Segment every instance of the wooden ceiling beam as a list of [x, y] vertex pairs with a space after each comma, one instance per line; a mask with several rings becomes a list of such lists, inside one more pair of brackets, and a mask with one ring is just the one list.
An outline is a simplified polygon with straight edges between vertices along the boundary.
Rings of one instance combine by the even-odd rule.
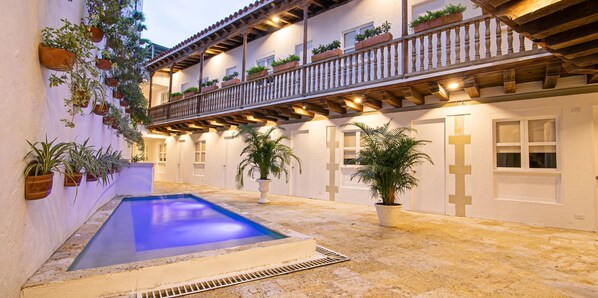
[[510, 20], [517, 24], [525, 24], [543, 17], [552, 15], [552, 14], [585, 1], [586, 0], [520, 0], [518, 1], [510, 1], [498, 7], [498, 8], [494, 14], [500, 18], [502, 18]]
[[542, 39], [552, 35], [574, 29], [581, 26], [598, 21], [598, 1], [588, 1], [584, 3], [573, 7], [572, 6], [554, 14], [554, 16], [547, 16], [530, 23], [514, 27], [513, 29], [518, 32], [523, 32], [523, 34], [534, 39]]
[[441, 85], [437, 82], [429, 82], [429, 88], [431, 93], [436, 96], [439, 100], [444, 101], [448, 101], [449, 99], [449, 94], [442, 85]]
[[288, 108], [284, 107], [275, 107], [276, 111], [282, 115], [289, 117], [289, 118], [300, 119], [303, 117], [292, 110]]
[[424, 96], [412, 87], [403, 87], [401, 90], [403, 94], [404, 97], [408, 100], [417, 105], [421, 105], [425, 103], [425, 99]]
[[470, 98], [475, 98], [480, 97], [480, 89], [476, 81], [475, 77], [471, 76], [466, 76], [463, 80], [463, 85], [464, 89], [468, 94]]
[[595, 55], [590, 55], [574, 59], [570, 59], [571, 62], [578, 66], [584, 67], [593, 66], [597, 64], [598, 64], [598, 54], [593, 54]]
[[279, 120], [276, 118], [267, 116], [259, 112], [253, 112], [251, 113], [254, 118], [262, 120], [269, 121], [277, 122]]
[[516, 74], [515, 69], [509, 69], [503, 71], [503, 82], [504, 92], [507, 93], [515, 93], [516, 91]]
[[256, 121], [252, 120], [245, 116], [240, 114], [236, 114], [236, 115], [231, 116], [238, 121], [246, 122], [245, 123], [245, 124], [252, 123], [258, 123], [258, 121]]
[[340, 114], [346, 114], [346, 109], [338, 103], [332, 100], [324, 100], [322, 101], [327, 108], [328, 110], [333, 111]]
[[288, 121], [289, 119], [290, 118], [283, 115], [282, 115], [276, 111], [268, 110], [269, 109], [265, 109], [262, 111], [266, 114], [265, 115], [277, 118], [281, 120], [283, 120]]
[[344, 104], [346, 108], [359, 112], [363, 112], [363, 105], [359, 103], [354, 102], [352, 99], [346, 98], [344, 100]]
[[562, 66], [560, 61], [555, 61], [553, 62], [549, 62], [546, 67], [546, 71], [545, 76], [543, 83], [543, 89], [550, 89], [555, 88], [560, 77], [561, 73]]
[[587, 75], [587, 83], [589, 84], [598, 83], [598, 73], [594, 74]]
[[307, 117], [312, 118], [314, 117], [314, 113], [308, 111], [304, 109], [300, 106], [295, 106], [295, 104], [292, 108], [296, 114]]
[[329, 115], [329, 111], [321, 106], [318, 105], [313, 103], [303, 103], [303, 109], [307, 110], [307, 111], [325, 116], [327, 116]]
[[598, 39], [598, 23], [594, 22], [574, 29], [550, 36], [539, 41], [538, 43], [544, 47], [553, 50], [557, 50], [588, 42], [594, 40]]
[[371, 97], [365, 96], [364, 95], [363, 105], [364, 105], [377, 110], [382, 108], [382, 101]]
[[560, 50], [557, 54], [562, 56], [568, 59], [573, 59], [593, 54], [598, 53], [598, 40], [594, 40], [589, 42], [573, 46]]

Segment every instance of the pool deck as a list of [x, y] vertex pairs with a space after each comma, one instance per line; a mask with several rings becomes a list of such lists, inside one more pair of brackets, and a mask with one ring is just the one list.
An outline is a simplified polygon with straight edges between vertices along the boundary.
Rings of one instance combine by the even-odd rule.
[[213, 202], [223, 202], [264, 219], [315, 238], [318, 244], [351, 257], [351, 261], [221, 289], [189, 297], [341, 297], [573, 297], [598, 297], [598, 233], [539, 227], [497, 221], [403, 212], [403, 224], [397, 228], [385, 228], [378, 226], [374, 207], [362, 206], [286, 196], [271, 195], [272, 204], [266, 205], [257, 204], [258, 193], [243, 192], [203, 186], [168, 183], [156, 183], [154, 193], [193, 192]]

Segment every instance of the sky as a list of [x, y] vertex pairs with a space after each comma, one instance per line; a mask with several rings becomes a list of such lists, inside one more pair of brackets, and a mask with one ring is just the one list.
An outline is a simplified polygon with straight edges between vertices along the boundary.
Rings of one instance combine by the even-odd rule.
[[149, 39], [153, 42], [167, 47], [171, 47], [209, 26], [251, 3], [256, 0], [144, 0], [143, 5], [143, 9], [146, 19], [145, 23], [148, 29], [143, 33], [143, 37]]

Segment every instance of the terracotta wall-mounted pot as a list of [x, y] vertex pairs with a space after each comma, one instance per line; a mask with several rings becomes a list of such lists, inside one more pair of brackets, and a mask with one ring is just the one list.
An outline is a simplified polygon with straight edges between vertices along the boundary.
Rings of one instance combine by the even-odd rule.
[[45, 67], [52, 70], [61, 71], [67, 71], [71, 70], [74, 64], [75, 60], [75, 54], [69, 51], [63, 49], [57, 48], [46, 47], [41, 43], [38, 48], [39, 59], [41, 64]]
[[53, 179], [54, 173], [52, 172], [46, 175], [30, 176], [26, 176], [25, 181], [25, 198], [28, 200], [34, 200], [41, 199], [47, 197], [51, 193], [52, 189]]

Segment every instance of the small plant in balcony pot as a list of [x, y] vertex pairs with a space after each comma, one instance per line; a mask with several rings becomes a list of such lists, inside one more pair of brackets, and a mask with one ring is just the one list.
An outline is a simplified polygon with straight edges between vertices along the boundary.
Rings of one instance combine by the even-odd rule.
[[183, 93], [179, 92], [175, 92], [170, 94], [170, 101], [176, 101], [182, 98], [183, 97]]
[[246, 71], [247, 73], [247, 80], [253, 80], [264, 77], [268, 75], [268, 68], [264, 66], [261, 66], [257, 65], [259, 66], [254, 66], [250, 68]]
[[64, 176], [64, 187], [78, 187], [80, 184], [84, 175], [84, 171], [88, 166], [88, 164], [93, 158], [91, 154], [91, 147], [88, 145], [89, 139], [86, 139], [82, 144], [78, 144], [73, 142], [67, 151], [67, 162], [69, 165], [72, 172], [72, 176]]
[[387, 21], [380, 26], [371, 29], [367, 29], [362, 33], [356, 35], [355, 38], [356, 41], [355, 46], [356, 51], [361, 49], [366, 48], [387, 42], [393, 39], [393, 35], [389, 32], [391, 28], [391, 24]]
[[66, 160], [65, 156], [71, 144], [60, 142], [55, 144], [56, 139], [49, 142], [46, 137], [45, 141], [32, 143], [27, 141], [32, 149], [26, 154], [25, 159], [33, 158], [28, 164], [24, 171], [25, 179], [25, 198], [28, 200], [35, 200], [45, 198], [51, 193], [52, 190], [54, 171], [70, 177], [72, 172], [69, 165]]
[[375, 204], [380, 226], [395, 227], [399, 225], [401, 204], [396, 203], [396, 195], [417, 186], [417, 179], [413, 175], [413, 167], [422, 162], [428, 161], [432, 163], [431, 158], [426, 154], [421, 152], [417, 149], [430, 141], [418, 140], [408, 134], [413, 130], [407, 127], [401, 127], [390, 129], [390, 121], [379, 127], [371, 127], [359, 122], [349, 123], [360, 128], [364, 145], [357, 155], [356, 162], [358, 167], [351, 179], [358, 178], [359, 182], [369, 183], [372, 196], [379, 196], [382, 202]]
[[420, 15], [414, 20], [410, 23], [410, 27], [413, 28], [414, 32], [419, 32], [430, 29], [453, 23], [462, 21], [463, 17], [462, 13], [466, 10], [466, 7], [460, 4], [456, 5], [449, 4], [442, 9], [435, 11], [429, 11], [424, 15]]
[[196, 87], [189, 87], [183, 91], [184, 95], [185, 98], [193, 96], [198, 93], [199, 89]]
[[290, 70], [298, 67], [298, 62], [300, 61], [300, 57], [296, 55], [292, 54], [285, 58], [276, 60], [272, 63], [272, 65], [274, 73], [277, 73]]
[[226, 87], [240, 83], [240, 79], [238, 77], [238, 72], [233, 72], [232, 74], [226, 75], [222, 78], [222, 84], [221, 82], [222, 87]]
[[321, 45], [316, 48], [312, 49], [312, 53], [311, 62], [316, 62], [338, 56], [342, 55], [341, 44], [340, 40], [336, 40], [328, 44]]
[[301, 174], [301, 161], [293, 152], [293, 150], [282, 142], [289, 139], [286, 135], [282, 135], [277, 138], [271, 136], [274, 131], [281, 128], [274, 127], [270, 128], [264, 132], [260, 132], [257, 128], [244, 125], [242, 125], [234, 136], [235, 137], [241, 136], [246, 145], [241, 154], [243, 158], [237, 169], [236, 180], [238, 189], [242, 188], [244, 184], [244, 171], [247, 170], [247, 175], [254, 179], [254, 173], [259, 172], [259, 179], [256, 180], [259, 184], [260, 198], [258, 203], [265, 204], [270, 202], [267, 197], [271, 180], [269, 178], [270, 173], [279, 179], [284, 172], [287, 183], [289, 178], [289, 173], [288, 169], [293, 158], [297, 161]]
[[217, 89], [218, 89], [218, 85], [219, 81], [218, 79], [212, 79], [214, 80], [209, 80], [201, 84], [201, 92], [203, 93], [213, 91]]

